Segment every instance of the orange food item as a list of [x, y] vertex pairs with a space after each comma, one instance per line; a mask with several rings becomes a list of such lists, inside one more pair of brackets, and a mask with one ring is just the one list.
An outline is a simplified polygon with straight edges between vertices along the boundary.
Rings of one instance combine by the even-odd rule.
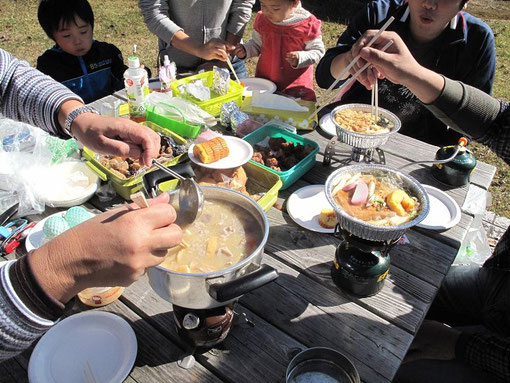
[[226, 157], [229, 155], [229, 149], [225, 140], [223, 137], [216, 137], [208, 141], [195, 145], [193, 149], [193, 153], [195, 157], [199, 158], [202, 163], [206, 164], [214, 162]]
[[324, 228], [330, 229], [335, 227], [338, 222], [335, 213], [333, 209], [322, 209], [320, 213], [318, 221], [320, 225]]

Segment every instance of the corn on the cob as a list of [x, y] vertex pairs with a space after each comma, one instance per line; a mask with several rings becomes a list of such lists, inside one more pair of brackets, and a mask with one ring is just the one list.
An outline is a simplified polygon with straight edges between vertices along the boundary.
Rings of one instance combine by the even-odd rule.
[[216, 137], [211, 140], [198, 144], [194, 145], [193, 152], [194, 156], [199, 158], [202, 163], [206, 164], [214, 162], [226, 157], [229, 155], [229, 149], [225, 140], [223, 137]]

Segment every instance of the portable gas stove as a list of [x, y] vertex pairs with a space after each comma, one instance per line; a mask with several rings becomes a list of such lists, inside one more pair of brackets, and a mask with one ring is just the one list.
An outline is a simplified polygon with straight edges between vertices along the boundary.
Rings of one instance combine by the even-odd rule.
[[231, 327], [234, 316], [234, 311], [235, 301], [227, 305], [208, 309], [189, 309], [184, 307], [173, 305], [173, 312], [179, 336], [187, 342], [192, 347], [211, 347], [216, 345], [224, 340], [228, 334]]
[[342, 229], [337, 225], [335, 229], [335, 236], [343, 240], [336, 250], [333, 265], [331, 269], [331, 275], [335, 284], [344, 291], [357, 296], [362, 297], [374, 295], [382, 289], [385, 279], [388, 274], [390, 266], [390, 256], [389, 252], [391, 248], [398, 240], [383, 242], [366, 240], [355, 236]]
[[332, 159], [343, 164], [343, 165], [347, 165], [353, 162], [361, 162], [379, 164], [384, 164], [386, 163], [384, 150], [377, 148], [364, 148], [352, 147], [352, 151], [341, 150], [338, 146], [339, 141], [337, 136], [334, 136], [328, 143], [325, 149], [323, 161], [323, 166], [330, 166]]

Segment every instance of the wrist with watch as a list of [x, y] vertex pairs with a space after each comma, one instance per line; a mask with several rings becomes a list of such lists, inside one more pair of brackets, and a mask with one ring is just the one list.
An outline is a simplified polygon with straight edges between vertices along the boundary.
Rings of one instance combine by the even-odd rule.
[[82, 106], [70, 112], [67, 116], [63, 127], [63, 131], [69, 136], [75, 139], [76, 139], [71, 130], [71, 127], [75, 119], [80, 115], [84, 113], [94, 113], [99, 115], [100, 114], [97, 110], [92, 107], [88, 106]]

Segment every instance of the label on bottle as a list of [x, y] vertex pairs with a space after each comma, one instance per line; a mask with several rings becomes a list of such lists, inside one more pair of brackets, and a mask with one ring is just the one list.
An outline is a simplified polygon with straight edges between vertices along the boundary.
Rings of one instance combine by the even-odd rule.
[[148, 85], [147, 76], [142, 76], [139, 78], [125, 78], [125, 84], [129, 107], [130, 115], [133, 116], [145, 116], [146, 109], [144, 104], [145, 100], [149, 93], [149, 89]]

